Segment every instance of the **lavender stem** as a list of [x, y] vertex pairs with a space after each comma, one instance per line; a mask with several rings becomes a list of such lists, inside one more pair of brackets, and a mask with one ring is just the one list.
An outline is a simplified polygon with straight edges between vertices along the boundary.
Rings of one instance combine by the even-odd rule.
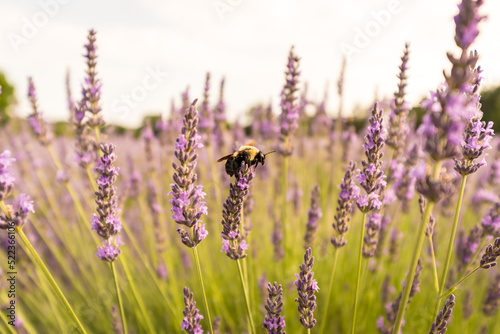
[[125, 315], [119, 287], [118, 280], [114, 263], [114, 261], [111, 261], [110, 264], [113, 275], [117, 297], [118, 302], [120, 311], [120, 314], [122, 325], [123, 330], [125, 334], [128, 333]]
[[250, 325], [251, 333], [254, 334], [256, 333], [254, 324], [251, 310], [249, 300], [249, 298], [245, 282], [244, 283], [244, 278], [241, 266], [240, 259], [236, 259], [236, 261], [240, 278], [240, 280], [244, 294], [245, 301], [246, 305], [248, 321]]
[[322, 322], [320, 330], [320, 333], [324, 333], [324, 329], [327, 321], [327, 319], [329, 304], [331, 297], [333, 285], [333, 280], [336, 268], [337, 261], [338, 257], [339, 248], [335, 247], [334, 246], [333, 263], [332, 270], [330, 276], [329, 290], [326, 296], [326, 304], [324, 305], [324, 309], [323, 316], [321, 320]]
[[434, 247], [432, 238], [432, 234], [429, 234], [428, 237], [430, 246], [432, 262], [434, 262], [433, 263], [434, 285], [437, 293], [439, 293], [440, 288], [438, 275], [437, 268], [437, 264], [436, 260]]
[[[359, 250], [358, 263], [358, 267], [356, 281], [356, 286], [354, 302], [353, 307], [353, 313], [351, 329], [351, 334], [355, 334], [355, 326], [357, 311], [357, 305], [359, 290], [362, 262], [363, 257], [362, 255], [363, 245], [363, 241], [365, 230], [366, 216], [366, 212], [363, 212], [361, 227], [360, 239]], [[412, 277], [414, 276], [409, 276]]]
[[[192, 247], [195, 260], [197, 268], [198, 275], [200, 283], [202, 289], [204, 304], [206, 310], [207, 318], [209, 325], [210, 333], [213, 334], [213, 331], [211, 318], [205, 291], [203, 280], [200, 263], [199, 256], [197, 250], [197, 246], [193, 247]], [[190, 230], [192, 231], [192, 227]]]
[[[415, 246], [409, 271], [406, 278], [414, 277], [416, 270], [419, 258], [423, 247], [423, 243], [425, 239], [425, 234], [427, 222], [428, 222], [435, 202], [430, 201], [427, 205], [423, 216], [419, 224], [417, 231], [417, 241]], [[399, 333], [401, 327], [402, 319], [403, 319], [411, 290], [411, 284], [406, 284], [404, 288], [396, 319], [394, 323], [393, 333]], [[433, 172], [434, 180], [438, 179], [440, 173], [442, 161], [436, 161]]]
[[[438, 296], [442, 294], [444, 290], [447, 276], [452, 254], [455, 237], [462, 203], [467, 177], [467, 175], [463, 175], [462, 178], [461, 183], [458, 200], [455, 211], [452, 229], [449, 242], [448, 247], [447, 255], [441, 278], [441, 285], [438, 294]], [[440, 299], [438, 299], [436, 303], [435, 312], [434, 310], [434, 315], [437, 316], [440, 306]]]

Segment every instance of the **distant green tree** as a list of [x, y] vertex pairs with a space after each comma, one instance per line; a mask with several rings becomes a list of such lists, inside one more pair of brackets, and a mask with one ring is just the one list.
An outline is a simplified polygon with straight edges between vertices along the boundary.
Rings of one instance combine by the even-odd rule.
[[500, 133], [500, 86], [496, 86], [485, 90], [481, 92], [481, 98], [482, 110], [484, 114], [483, 116], [483, 120], [488, 121], [494, 121], [494, 129], [496, 133]]
[[5, 126], [11, 117], [10, 113], [13, 107], [17, 102], [15, 95], [15, 91], [14, 86], [9, 83], [5, 77], [4, 73], [0, 72], [0, 84], [1, 88], [0, 101], [0, 126]]

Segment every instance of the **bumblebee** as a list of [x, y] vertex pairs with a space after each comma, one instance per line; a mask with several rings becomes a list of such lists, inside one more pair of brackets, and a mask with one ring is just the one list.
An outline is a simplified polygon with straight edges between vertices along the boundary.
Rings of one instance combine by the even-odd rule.
[[227, 160], [225, 166], [226, 173], [230, 176], [236, 175], [239, 172], [242, 162], [244, 162], [249, 166], [253, 165], [257, 166], [259, 162], [263, 165], [265, 164], [265, 159], [268, 154], [275, 152], [276, 151], [271, 151], [265, 154], [256, 147], [248, 145], [244, 145], [239, 147], [238, 151], [220, 158], [217, 162], [221, 162]]

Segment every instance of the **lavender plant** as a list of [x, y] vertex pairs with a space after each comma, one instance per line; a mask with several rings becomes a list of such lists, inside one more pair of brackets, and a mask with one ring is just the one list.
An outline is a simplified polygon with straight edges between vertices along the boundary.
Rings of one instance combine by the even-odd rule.
[[299, 305], [298, 310], [300, 314], [300, 322], [308, 331], [309, 334], [311, 329], [316, 325], [316, 320], [314, 317], [314, 312], [316, 309], [316, 296], [314, 295], [319, 289], [316, 279], [314, 279], [314, 272], [312, 271], [314, 263], [314, 259], [311, 248], [308, 247], [304, 256], [304, 263], [299, 266], [300, 270], [299, 274], [295, 274], [296, 278], [297, 278], [294, 284], [297, 288], [298, 296], [295, 300]]

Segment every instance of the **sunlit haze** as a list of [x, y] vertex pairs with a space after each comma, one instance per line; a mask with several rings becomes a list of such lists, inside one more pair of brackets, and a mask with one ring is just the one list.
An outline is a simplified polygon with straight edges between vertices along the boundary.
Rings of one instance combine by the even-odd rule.
[[[327, 86], [329, 96], [326, 110], [335, 115], [337, 105], [336, 84], [343, 52], [349, 52], [345, 81], [345, 107], [348, 112], [356, 106], [366, 107], [377, 98], [390, 97], [396, 88], [399, 59], [406, 41], [410, 42], [408, 99], [415, 104], [443, 80], [442, 69], [449, 69], [446, 51], [456, 52], [453, 17], [457, 12], [457, 0], [418, 0], [306, 1], [192, 0], [182, 1], [150, 0], [138, 1], [124, 0], [93, 1], [71, 0], [9, 1], [1, 0], [0, 5], [0, 20], [2, 27], [0, 69], [15, 86], [18, 103], [16, 113], [22, 117], [30, 113], [26, 96], [28, 76], [32, 76], [38, 91], [40, 106], [46, 118], [52, 120], [66, 120], [69, 114], [66, 106], [65, 75], [68, 68], [71, 72], [71, 85], [75, 98], [79, 98], [84, 69], [83, 47], [89, 28], [97, 29], [98, 71], [102, 84], [102, 104], [104, 117], [107, 121], [129, 126], [137, 126], [144, 115], [161, 113], [168, 114], [172, 97], [179, 106], [181, 92], [189, 85], [191, 99], [201, 98], [206, 71], [212, 74], [211, 102], [216, 102], [220, 78], [226, 77], [226, 101], [229, 120], [234, 120], [256, 104], [272, 101], [278, 113], [279, 95], [283, 85], [287, 54], [291, 45], [295, 45], [297, 54], [301, 57], [301, 80], [309, 82], [309, 98], [321, 101]], [[480, 64], [484, 69], [485, 85], [494, 85], [500, 82], [500, 44], [497, 39], [500, 28], [500, 2], [487, 0], [481, 11], [490, 17], [480, 24], [480, 35], [474, 47], [480, 54]]]

